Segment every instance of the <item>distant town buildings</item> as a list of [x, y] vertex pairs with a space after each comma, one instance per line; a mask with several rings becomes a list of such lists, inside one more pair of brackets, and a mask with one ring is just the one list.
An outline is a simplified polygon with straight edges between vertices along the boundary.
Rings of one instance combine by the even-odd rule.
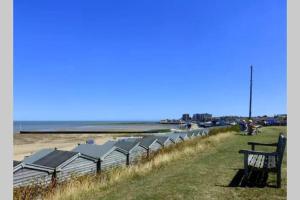
[[181, 119], [184, 121], [190, 121], [191, 119], [190, 115], [188, 114], [183, 114]]
[[182, 124], [186, 123], [182, 120], [172, 119], [163, 119], [165, 120], [160, 120], [160, 123], [163, 124]]
[[[192, 118], [189, 113], [184, 113], [180, 119], [169, 119], [161, 120], [160, 123], [165, 124], [182, 124], [197, 123], [200, 127], [216, 126], [229, 125], [233, 125], [237, 124], [241, 122], [241, 120], [248, 120], [248, 117], [238, 116], [223, 116], [213, 117], [212, 114], [206, 113], [196, 113], [192, 115]], [[256, 124], [265, 125], [286, 125], [287, 123], [287, 114], [277, 114], [273, 116], [267, 116], [267, 115], [252, 117], [252, 119]]]
[[163, 124], [183, 124], [192, 122], [196, 123], [203, 122], [211, 122], [213, 118], [212, 115], [212, 114], [205, 113], [199, 114], [200, 113], [193, 114], [193, 117], [190, 116], [190, 114], [186, 113], [185, 114], [184, 113], [180, 119], [166, 119], [160, 120], [160, 123]]
[[201, 114], [197, 113], [198, 114], [194, 114], [192, 118], [192, 121], [199, 122], [205, 122], [212, 121], [212, 114], [205, 113]]
[[195, 122], [207, 122], [212, 120], [212, 114], [204, 113], [201, 114], [197, 113], [192, 115], [194, 116], [190, 117], [190, 115], [186, 113], [187, 114], [183, 114], [181, 120], [182, 120], [186, 122], [192, 121]]
[[286, 119], [287, 118], [287, 114], [278, 114], [273, 116], [275, 117], [273, 118], [279, 118]]
[[265, 115], [266, 116], [262, 116], [254, 117], [253, 120], [258, 124], [265, 125], [269, 126], [267, 125], [287, 125], [287, 114], [276, 114], [278, 115], [274, 115], [274, 117], [270, 117]]

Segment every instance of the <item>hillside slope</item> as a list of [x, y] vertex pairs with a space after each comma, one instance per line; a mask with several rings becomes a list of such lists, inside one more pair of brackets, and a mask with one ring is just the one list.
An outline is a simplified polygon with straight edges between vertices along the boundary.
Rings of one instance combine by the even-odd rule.
[[[144, 175], [132, 177], [128, 179], [119, 181], [118, 183], [110, 187], [95, 189], [91, 191], [83, 192], [78, 193], [74, 191], [74, 195], [68, 197], [62, 196], [63, 199], [142, 199], [236, 199], [286, 199], [286, 154], [284, 158], [282, 173], [283, 180], [281, 189], [274, 188], [276, 177], [274, 173], [270, 175], [267, 182], [268, 186], [261, 188], [227, 187], [237, 173], [239, 169], [243, 168], [243, 156], [237, 153], [241, 149], [249, 149], [247, 141], [272, 142], [276, 142], [279, 132], [286, 132], [286, 127], [267, 127], [263, 129], [261, 134], [256, 136], [243, 136], [237, 133], [227, 133], [231, 136], [221, 138], [218, 142], [210, 141], [211, 146], [197, 154], [192, 154], [187, 156], [183, 156], [164, 165]], [[271, 150], [269, 146], [268, 148], [258, 148], [261, 150]], [[210, 137], [220, 137], [218, 135]]]

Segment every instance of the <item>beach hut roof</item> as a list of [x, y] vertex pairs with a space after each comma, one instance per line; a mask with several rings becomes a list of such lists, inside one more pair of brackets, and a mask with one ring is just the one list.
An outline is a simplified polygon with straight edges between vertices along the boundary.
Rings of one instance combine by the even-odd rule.
[[15, 172], [19, 170], [20, 169], [24, 168], [33, 169], [41, 171], [45, 171], [49, 173], [52, 173], [53, 171], [54, 170], [47, 167], [42, 166], [38, 166], [31, 164], [25, 164], [24, 162], [20, 161], [15, 161], [14, 159], [13, 164], [13, 172]]
[[118, 141], [113, 145], [115, 146], [126, 151], [128, 153], [137, 146], [139, 145], [139, 142], [135, 141], [120, 140]]
[[140, 143], [139, 144], [139, 145], [145, 147], [145, 148], [149, 148], [152, 144], [158, 140], [158, 139], [152, 136], [148, 136], [150, 137], [144, 137], [140, 139], [135, 140]]
[[72, 150], [74, 152], [79, 152], [81, 153], [89, 156], [95, 158], [102, 160], [106, 155], [113, 151], [117, 149], [120, 150], [120, 149], [114, 146], [115, 142], [116, 141], [109, 141], [102, 145], [90, 144], [81, 144], [77, 146], [77, 147]]
[[172, 139], [176, 139], [180, 137], [181, 136], [177, 133], [175, 133], [167, 135]]
[[155, 137], [159, 140], [157, 140], [160, 144], [164, 145], [165, 143], [166, 141], [167, 143], [168, 139], [171, 139], [167, 136], [157, 136]]
[[22, 163], [23, 162], [19, 161], [13, 160], [13, 167], [15, 167]]
[[196, 134], [194, 132], [191, 132], [187, 133], [188, 137], [194, 136]]
[[189, 136], [186, 134], [188, 133], [178, 133], [178, 135], [182, 138]]
[[208, 134], [209, 132], [209, 130], [207, 129], [202, 129], [202, 133]]
[[17, 161], [13, 160], [13, 172], [14, 172], [22, 168], [23, 167], [23, 163], [21, 161]]
[[29, 156], [24, 158], [23, 161], [23, 162], [27, 164], [31, 164], [45, 156], [50, 153], [54, 151], [56, 149], [52, 148], [54, 149], [50, 148], [46, 148], [48, 149], [44, 149], [40, 150]]
[[55, 150], [45, 156], [34, 162], [32, 164], [36, 165], [49, 167], [52, 168], [56, 168], [60, 166], [62, 164], [68, 160], [72, 158], [78, 154], [77, 152], [64, 151], [60, 150]]
[[108, 148], [108, 149], [113, 147], [116, 143], [118, 141], [109, 140], [107, 141], [103, 144], [99, 146], [102, 146], [102, 148]]

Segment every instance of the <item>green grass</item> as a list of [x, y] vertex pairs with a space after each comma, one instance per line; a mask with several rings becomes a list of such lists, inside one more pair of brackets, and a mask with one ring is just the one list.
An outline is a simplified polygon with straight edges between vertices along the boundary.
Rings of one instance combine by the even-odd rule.
[[[138, 176], [130, 178], [126, 180], [122, 180], [115, 185], [101, 190], [95, 190], [80, 194], [76, 198], [95, 199], [136, 199], [140, 200], [145, 199], [228, 199], [286, 199], [286, 154], [284, 157], [282, 168], [282, 188], [278, 189], [270, 186], [263, 188], [255, 188], [227, 187], [230, 182], [236, 174], [237, 170], [243, 168], [243, 155], [237, 153], [241, 149], [249, 149], [247, 141], [268, 142], [276, 142], [279, 132], [286, 132], [286, 127], [264, 127], [260, 135], [252, 136], [243, 136], [237, 133], [233, 133], [218, 144], [208, 148], [199, 154], [181, 158], [167, 163], [161, 167], [152, 171], [144, 176]], [[276, 186], [276, 174], [270, 174], [268, 180], [269, 185]], [[257, 150], [271, 151], [273, 147], [262, 147]]]
[[[251, 141], [271, 143], [276, 142], [280, 132], [286, 132], [286, 127], [269, 127], [263, 128], [261, 134], [254, 136], [249, 136], [241, 135], [235, 127], [215, 129], [210, 131], [210, 136], [206, 137], [198, 137], [161, 150], [150, 156], [150, 159], [144, 159], [137, 164], [129, 167], [118, 168], [104, 172], [95, 176], [85, 176], [72, 179], [53, 188], [42, 188], [36, 187], [22, 188], [14, 190], [14, 199], [34, 199], [37, 197], [50, 200], [63, 199], [129, 199], [175, 199], [181, 200], [186, 199], [286, 199], [286, 152], [284, 157], [282, 169], [282, 188], [278, 189], [273, 187], [276, 185], [276, 174], [269, 175], [268, 186], [264, 188], [255, 188], [227, 187], [238, 171], [243, 168], [243, 155], [237, 153], [241, 149], [249, 149], [247, 142]], [[261, 147], [256, 150], [268, 151], [272, 151], [274, 147]]]

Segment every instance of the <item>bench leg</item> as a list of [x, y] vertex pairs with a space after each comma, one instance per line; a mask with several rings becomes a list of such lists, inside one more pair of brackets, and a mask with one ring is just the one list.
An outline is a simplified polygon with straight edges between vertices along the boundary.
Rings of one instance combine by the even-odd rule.
[[244, 154], [244, 175], [246, 179], [248, 176], [248, 172], [249, 174], [248, 169], [248, 155], [246, 154]]
[[280, 167], [277, 171], [277, 188], [281, 188], [281, 170]]

